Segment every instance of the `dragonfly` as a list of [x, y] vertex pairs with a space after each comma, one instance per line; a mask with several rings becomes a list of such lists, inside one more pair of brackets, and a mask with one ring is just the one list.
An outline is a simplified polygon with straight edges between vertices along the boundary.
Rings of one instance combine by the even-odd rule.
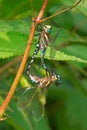
[[46, 50], [49, 44], [50, 44], [55, 41], [55, 40], [57, 36], [56, 35], [58, 35], [58, 33], [55, 35], [56, 37], [55, 37], [53, 40], [51, 34], [52, 28], [50, 25], [46, 25], [42, 26], [40, 23], [38, 27], [37, 25], [36, 31], [39, 31], [40, 32], [38, 40], [36, 47], [36, 48], [31, 59], [31, 60], [28, 65], [27, 69], [26, 73], [27, 71], [28, 78], [29, 76], [32, 81], [35, 81], [31, 79], [30, 73], [30, 69], [35, 59], [37, 54], [38, 54], [38, 53], [40, 49], [41, 55], [41, 66], [45, 69], [46, 73], [46, 74], [50, 75], [48, 74], [53, 75], [53, 72], [55, 76], [55, 72], [52, 70], [51, 70], [47, 67], [45, 62], [44, 61], [44, 56], [46, 52]]
[[33, 80], [37, 81], [37, 87], [29, 87], [26, 89], [25, 90], [19, 98], [17, 104], [19, 110], [23, 110], [26, 114], [28, 117], [32, 116], [36, 122], [37, 121], [38, 121], [42, 119], [44, 115], [44, 107], [46, 103], [46, 101], [47, 89], [49, 88], [51, 84], [55, 82], [56, 86], [57, 85], [60, 83], [60, 78], [59, 76], [59, 81], [58, 83], [58, 78], [57, 76], [53, 74], [52, 76], [48, 76], [43, 78], [40, 78], [36, 76], [33, 76], [31, 75], [33, 79]]
[[[18, 108], [23, 110], [28, 114], [29, 113], [33, 116], [36, 121], [41, 120], [44, 115], [44, 107], [46, 103], [46, 94], [47, 90], [50, 86], [51, 84], [55, 82], [56, 85], [58, 85], [62, 82], [61, 81], [60, 75], [58, 75], [53, 71], [49, 69], [46, 65], [44, 61], [44, 56], [47, 48], [50, 43], [51, 43], [52, 39], [51, 35], [52, 27], [50, 25], [46, 25], [42, 26], [42, 24], [38, 24], [40, 25], [36, 27], [36, 31], [39, 31], [40, 33], [38, 39], [38, 40], [35, 51], [34, 52], [30, 62], [29, 63], [27, 68], [27, 72], [26, 72], [28, 76], [29, 76], [33, 83], [35, 83], [36, 87], [29, 87], [23, 92], [21, 96], [18, 100]], [[36, 76], [32, 76], [30, 72], [30, 69], [36, 57], [38, 52], [39, 52], [40, 49], [41, 53], [41, 61], [42, 67], [46, 70], [47, 74], [46, 77], [42, 78], [40, 78]], [[57, 12], [51, 16], [48, 17], [41, 20], [40, 19], [40, 23], [50, 19], [69, 10], [75, 7], [75, 6], [81, 2], [81, 0], [77, 0], [72, 6]]]
[[[53, 40], [51, 36], [52, 27], [49, 25], [44, 25], [43, 27], [41, 23], [50, 19], [58, 15], [70, 10], [80, 3], [81, 1], [82, 0], [78, 0], [71, 6], [66, 8], [56, 12], [56, 13], [48, 17], [41, 20], [40, 21], [38, 25], [37, 27], [36, 25], [36, 31], [39, 31], [40, 32], [38, 40], [36, 47], [36, 48], [30, 62], [29, 62], [26, 72], [28, 76], [33, 81], [30, 76], [30, 69], [34, 61], [39, 50], [41, 51], [41, 63], [42, 67], [46, 70], [46, 74], [50, 75], [48, 74], [52, 75], [52, 73], [56, 73], [54, 71], [49, 69], [46, 65], [45, 60], [44, 62], [44, 57], [46, 50], [48, 46], [52, 41]], [[31, 0], [32, 14], [34, 15], [33, 3], [32, 0]], [[35, 22], [36, 18], [33, 18], [33, 22]]]

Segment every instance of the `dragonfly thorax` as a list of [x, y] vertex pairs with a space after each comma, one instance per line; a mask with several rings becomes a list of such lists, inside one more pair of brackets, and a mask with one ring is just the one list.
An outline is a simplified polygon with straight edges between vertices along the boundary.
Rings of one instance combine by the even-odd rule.
[[45, 25], [43, 28], [46, 33], [50, 34], [51, 32], [52, 27], [49, 25]]

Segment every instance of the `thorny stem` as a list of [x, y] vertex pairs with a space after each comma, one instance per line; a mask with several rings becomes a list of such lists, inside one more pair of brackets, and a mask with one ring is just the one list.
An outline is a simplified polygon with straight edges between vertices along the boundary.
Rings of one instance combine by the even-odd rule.
[[0, 105], [0, 117], [2, 120], [2, 117], [11, 99], [16, 89], [17, 85], [19, 81], [23, 71], [27, 61], [31, 46], [35, 31], [35, 24], [39, 23], [39, 21], [42, 17], [47, 4], [48, 0], [44, 0], [44, 2], [40, 11], [37, 17], [33, 23], [32, 24], [30, 33], [27, 46], [26, 45], [26, 49], [22, 60], [18, 71], [13, 83], [8, 93], [8, 94], [5, 99], [2, 105], [1, 107]]

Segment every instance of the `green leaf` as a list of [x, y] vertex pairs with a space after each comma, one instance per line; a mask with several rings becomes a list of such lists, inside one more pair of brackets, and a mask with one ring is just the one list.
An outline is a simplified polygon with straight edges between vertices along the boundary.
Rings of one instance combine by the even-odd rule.
[[27, 42], [27, 37], [16, 33], [16, 34], [12, 32], [5, 33], [1, 32], [2, 36], [2, 38], [0, 40], [0, 58], [5, 58], [18, 55], [22, 55], [24, 51], [25, 46]]
[[[82, 59], [78, 57], [68, 55], [60, 51], [55, 51], [55, 54], [52, 60], [60, 61], [58, 60], [63, 61], [75, 61], [80, 62], [87, 63], [87, 60]], [[50, 48], [48, 48], [45, 56], [46, 59], [51, 59], [50, 55], [51, 51], [50, 53]], [[39, 52], [38, 57], [40, 57], [40, 53]]]
[[7, 32], [11, 32], [27, 35], [25, 36], [29, 35], [30, 24], [31, 24], [30, 20], [26, 18], [27, 19], [19, 20], [10, 20], [12, 21], [8, 20], [10, 21], [0, 20], [0, 32], [5, 32], [6, 33]]
[[[3, 28], [0, 28], [1, 32], [0, 33], [1, 40], [0, 38], [0, 57], [3, 58], [10, 57], [18, 55], [23, 55], [27, 42], [27, 37], [26, 37], [28, 33], [28, 24], [24, 21], [19, 21], [5, 22], [1, 21], [1, 27]], [[55, 53], [54, 60], [68, 60], [82, 62], [87, 63], [87, 61], [83, 59], [73, 56], [67, 55], [61, 52], [55, 50]], [[68, 40], [69, 38], [70, 40], [70, 35], [69, 31], [63, 30], [62, 28], [61, 32], [60, 32], [55, 44], [61, 43]], [[74, 34], [72, 38], [71, 36], [72, 41], [80, 41], [81, 43], [81, 41], [85, 42], [76, 34]], [[45, 58], [50, 59], [50, 48], [48, 48], [46, 53]], [[40, 58], [40, 53], [39, 56]], [[34, 49], [33, 47], [32, 49]]]
[[[85, 60], [87, 60], [87, 56], [86, 52], [87, 50], [87, 46], [85, 45], [80, 44], [76, 44], [76, 45], [66, 47], [66, 48], [61, 49], [61, 52], [62, 50], [65, 54], [69, 55], [73, 55], [71, 56], [75, 55], [75, 56]], [[81, 50], [81, 51], [80, 52], [80, 50]]]

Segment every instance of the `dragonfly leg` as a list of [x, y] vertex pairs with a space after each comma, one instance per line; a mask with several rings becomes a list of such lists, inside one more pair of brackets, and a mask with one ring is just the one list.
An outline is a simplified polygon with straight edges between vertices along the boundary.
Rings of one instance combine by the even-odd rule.
[[40, 32], [43, 31], [43, 27], [42, 24], [38, 24], [36, 27], [36, 31]]

